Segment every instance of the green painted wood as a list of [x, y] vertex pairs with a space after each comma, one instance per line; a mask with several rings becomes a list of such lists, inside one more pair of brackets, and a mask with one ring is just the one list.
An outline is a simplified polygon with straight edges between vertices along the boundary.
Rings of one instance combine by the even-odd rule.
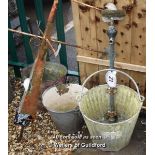
[[[33, 62], [33, 57], [31, 48], [29, 44], [29, 39], [31, 39], [27, 36], [23, 36], [24, 45], [27, 59], [27, 64], [22, 63], [15, 59], [13, 59], [7, 63], [10, 65], [15, 66], [16, 69], [20, 67], [24, 67], [28, 66], [28, 64], [32, 64]], [[58, 40], [65, 41], [64, 24], [63, 15], [62, 4], [62, 0], [59, 0], [58, 11], [57, 9], [56, 18], [56, 24], [57, 34]], [[20, 22], [21, 30], [25, 32], [29, 32], [28, 29], [27, 24], [25, 11], [24, 4], [23, 0], [16, 0], [17, 6], [18, 9]], [[37, 19], [39, 21], [40, 25], [40, 28], [43, 32], [45, 29], [45, 21], [44, 17], [42, 0], [34, 0]], [[66, 46], [64, 45], [62, 45], [60, 51], [59, 56], [60, 54], [60, 63], [67, 67], [68, 69], [67, 59]], [[79, 78], [79, 82], [80, 84], [80, 79], [79, 72], [73, 71], [68, 70], [68, 76], [75, 76]], [[13, 49], [14, 54], [16, 50], [16, 49], [15, 45]], [[9, 36], [9, 42], [12, 43], [15, 41], [11, 41], [10, 37]], [[47, 55], [47, 59], [48, 61], [48, 57]], [[53, 0], [52, 0], [52, 4], [53, 2]], [[8, 32], [11, 33], [13, 32]]]
[[[45, 21], [43, 9], [43, 1], [41, 0], [34, 0], [35, 8], [35, 10], [38, 22], [39, 26], [39, 27], [42, 31], [43, 33], [44, 31], [46, 26], [45, 25]], [[47, 61], [51, 60], [49, 58], [49, 52], [47, 52], [46, 58], [46, 62]], [[50, 49], [46, 50], [49, 51], [49, 50]]]
[[[58, 40], [63, 41], [65, 41], [64, 24], [63, 15], [62, 4], [62, 0], [59, 0], [58, 7], [56, 14], [56, 22], [57, 36]], [[68, 69], [67, 58], [66, 47], [65, 45], [61, 45], [61, 48], [59, 53], [60, 59], [60, 63], [67, 67]]]
[[8, 64], [11, 66], [17, 66], [21, 68], [29, 66], [28, 65], [20, 62], [12, 61], [8, 61]]
[[[13, 37], [13, 33], [9, 31], [8, 34], [8, 43], [9, 53], [11, 56], [12, 61], [18, 62], [18, 58], [16, 49], [15, 44]], [[16, 66], [14, 66], [14, 70], [15, 76], [20, 77], [21, 77], [20, 68]], [[11, 28], [10, 19], [8, 21], [8, 27]]]
[[39, 26], [42, 31], [43, 33], [45, 29], [45, 22], [43, 9], [43, 5], [42, 0], [34, 0], [35, 8], [35, 10], [38, 22], [39, 22]]
[[[18, 13], [20, 21], [21, 30], [24, 32], [29, 32], [28, 30], [25, 11], [24, 5], [24, 1], [22, 0], [16, 0], [17, 7], [18, 9]], [[31, 48], [29, 44], [29, 41], [30, 37], [28, 36], [23, 35], [23, 39], [25, 50], [26, 55], [27, 59], [27, 63], [29, 64], [33, 63], [33, 57]]]

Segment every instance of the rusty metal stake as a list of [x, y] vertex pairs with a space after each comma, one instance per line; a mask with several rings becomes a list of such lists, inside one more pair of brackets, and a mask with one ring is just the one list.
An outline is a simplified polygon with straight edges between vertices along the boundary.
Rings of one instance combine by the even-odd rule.
[[23, 136], [24, 130], [24, 126], [21, 126], [21, 128], [19, 136], [17, 138], [17, 142], [18, 144], [21, 140]]
[[32, 68], [29, 80], [30, 82], [28, 86], [28, 89], [26, 90], [25, 91], [20, 104], [19, 109], [15, 117], [15, 124], [20, 125], [21, 127], [20, 136], [19, 134], [18, 141], [20, 141], [21, 140], [23, 135], [24, 129], [24, 127], [28, 126], [31, 121], [36, 117], [36, 115], [38, 108], [38, 101], [41, 91], [41, 86], [44, 69], [46, 54], [48, 46], [47, 42], [46, 41], [46, 37], [49, 41], [50, 39], [52, 30], [52, 26], [54, 21], [54, 17], [57, 9], [58, 1], [59, 0], [54, 0], [51, 10], [49, 14], [45, 31], [43, 35], [43, 39], [40, 46], [38, 50], [38, 54], [33, 66], [33, 68]]

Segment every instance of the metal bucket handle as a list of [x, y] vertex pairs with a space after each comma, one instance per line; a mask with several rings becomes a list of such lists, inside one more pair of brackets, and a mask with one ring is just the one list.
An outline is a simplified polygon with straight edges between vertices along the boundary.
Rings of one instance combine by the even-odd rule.
[[95, 72], [89, 76], [87, 77], [82, 86], [82, 90], [80, 96], [80, 100], [82, 98], [83, 94], [83, 90], [85, 85], [91, 77], [95, 75], [96, 74], [101, 73], [99, 72], [112, 71], [116, 71], [126, 76], [132, 81], [136, 88], [138, 96], [140, 101], [143, 102], [145, 99], [145, 97], [141, 95], [140, 96], [140, 92], [138, 86], [135, 81], [131, 76], [124, 72], [119, 70], [113, 69], [102, 69], [104, 70], [100, 70]]

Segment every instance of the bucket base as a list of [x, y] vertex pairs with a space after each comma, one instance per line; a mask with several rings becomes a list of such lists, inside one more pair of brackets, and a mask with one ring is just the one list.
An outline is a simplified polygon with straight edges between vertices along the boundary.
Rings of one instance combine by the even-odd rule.
[[67, 134], [72, 134], [77, 132], [81, 130], [82, 126], [84, 125], [84, 121], [81, 113], [79, 109], [78, 110], [74, 110], [64, 113], [57, 113], [50, 111], [49, 112], [56, 126], [60, 132], [66, 135]]

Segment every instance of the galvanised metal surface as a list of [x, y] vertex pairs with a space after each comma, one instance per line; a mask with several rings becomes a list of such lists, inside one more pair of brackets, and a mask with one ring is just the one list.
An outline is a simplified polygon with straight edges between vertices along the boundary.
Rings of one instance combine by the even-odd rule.
[[135, 126], [142, 104], [143, 103], [139, 98], [138, 94], [132, 89], [126, 86], [120, 85], [117, 86], [117, 92], [115, 98], [115, 104], [116, 110], [120, 115], [123, 119], [120, 121], [116, 123], [108, 123], [102, 122], [103, 119], [109, 107], [109, 96], [106, 92], [106, 91], [108, 87], [107, 85], [101, 85], [97, 87], [95, 87], [86, 92], [83, 96], [80, 103], [80, 110], [82, 113], [87, 126], [91, 136], [102, 136], [102, 139], [97, 140], [93, 140], [93, 143], [104, 144], [105, 142], [106, 147], [104, 148], [100, 148], [104, 151], [118, 151], [128, 145]]
[[109, 46], [107, 50], [109, 58], [110, 64], [109, 64], [111, 69], [115, 68], [114, 67], [115, 55], [114, 47], [115, 39], [117, 32], [117, 31], [114, 26], [109, 26], [108, 31], [107, 29], [107, 34], [109, 38]]
[[[68, 85], [59, 85], [56, 87], [50, 87], [44, 91], [44, 92], [42, 95], [42, 102], [45, 107], [48, 111], [57, 127], [62, 133], [66, 134], [70, 134], [80, 131], [84, 123], [84, 121], [82, 115], [80, 111], [77, 103], [78, 101], [78, 96], [80, 95], [82, 86], [77, 84], [70, 84]], [[87, 90], [85, 87], [83, 91], [86, 92]], [[59, 90], [63, 90], [60, 92], [64, 91], [63, 92], [61, 95]]]
[[[114, 69], [114, 65], [115, 57], [116, 54], [114, 50], [115, 36], [116, 38], [117, 31], [113, 25], [113, 20], [111, 24], [108, 28], [107, 33], [107, 34], [109, 38], [109, 46], [106, 50], [107, 54], [108, 52], [109, 61], [109, 65], [110, 69]], [[109, 113], [111, 113], [115, 112], [115, 97], [113, 93], [110, 93], [109, 108]], [[117, 118], [118, 117], [114, 116], [110, 118], [109, 117], [109, 121], [115, 122]], [[114, 88], [110, 88], [111, 92]]]
[[48, 111], [56, 125], [60, 132], [64, 133], [65, 134], [70, 134], [78, 132], [80, 129], [81, 131], [82, 126], [84, 125], [84, 121], [81, 113], [79, 109], [75, 109], [73, 110], [72, 110], [68, 112], [60, 113], [58, 112]]

